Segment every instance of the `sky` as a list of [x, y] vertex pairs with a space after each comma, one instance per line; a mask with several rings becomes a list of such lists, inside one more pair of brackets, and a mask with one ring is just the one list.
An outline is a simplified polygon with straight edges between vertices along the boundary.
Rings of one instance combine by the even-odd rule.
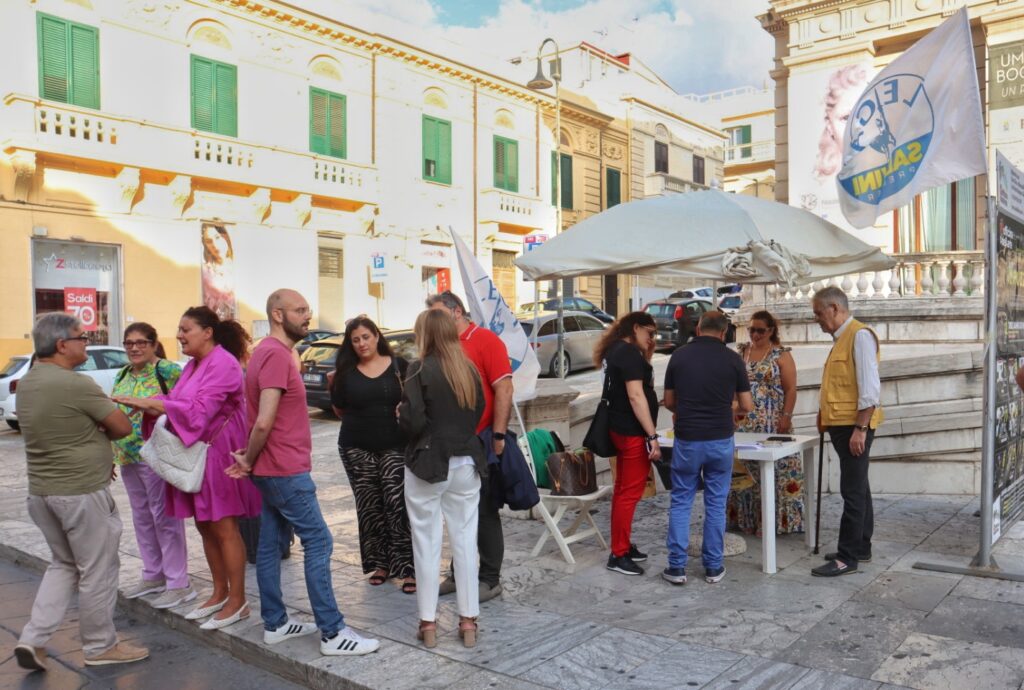
[[534, 55], [543, 38], [551, 36], [564, 47], [585, 41], [613, 54], [630, 52], [648, 65], [679, 93], [707, 93], [743, 86], [768, 87], [773, 46], [771, 37], [761, 28], [755, 16], [767, 10], [769, 0], [375, 0], [371, 3], [354, 0], [292, 0], [297, 5], [306, 6], [363, 30], [393, 35], [417, 43], [416, 36], [435, 46], [449, 44], [459, 47], [460, 56], [477, 53], [498, 59]]

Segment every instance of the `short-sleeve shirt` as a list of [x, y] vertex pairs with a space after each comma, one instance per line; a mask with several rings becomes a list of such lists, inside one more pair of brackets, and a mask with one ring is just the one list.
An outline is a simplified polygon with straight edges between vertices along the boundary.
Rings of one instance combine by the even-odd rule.
[[627, 394], [626, 383], [630, 381], [641, 381], [644, 394], [653, 423], [657, 424], [658, 405], [653, 378], [653, 368], [638, 347], [618, 339], [610, 345], [605, 354], [605, 374], [608, 378], [609, 422], [611, 431], [625, 436], [644, 436], [645, 431], [635, 414]]
[[460, 335], [460, 341], [464, 352], [477, 368], [482, 380], [485, 403], [485, 409], [476, 429], [477, 433], [492, 425], [494, 410], [494, 393], [493, 386], [501, 379], [512, 376], [512, 370], [506, 346], [499, 337], [490, 330], [471, 323], [468, 328]]
[[245, 395], [250, 423], [255, 424], [258, 416], [261, 391], [268, 389], [280, 389], [282, 393], [274, 422], [263, 449], [253, 465], [253, 476], [290, 476], [311, 471], [312, 442], [305, 387], [290, 348], [275, 337], [269, 337], [262, 340], [254, 351], [247, 368], [245, 378]]
[[355, 366], [341, 374], [340, 380], [335, 380], [331, 393], [332, 404], [342, 411], [342, 424], [339, 433], [339, 446], [343, 448], [356, 448], [368, 451], [381, 451], [404, 447], [408, 440], [399, 427], [395, 411], [402, 398], [403, 384], [408, 368], [408, 363], [400, 357], [394, 356], [391, 363], [383, 373], [373, 378], [367, 376]]
[[690, 344], [676, 350], [669, 361], [665, 376], [665, 389], [675, 391], [676, 403], [676, 417], [674, 429], [676, 438], [688, 441], [720, 440], [734, 436], [732, 401], [737, 393], [749, 392], [750, 388], [746, 367], [741, 357], [718, 338], [698, 335]]
[[25, 444], [27, 462], [29, 494], [39, 496], [83, 495], [103, 489], [110, 483], [113, 455], [110, 440], [96, 425], [118, 409], [92, 378], [51, 363], [38, 361], [19, 382], [16, 402], [18, 419]]
[[[115, 379], [112, 395], [140, 398], [148, 398], [165, 393], [157, 376], [158, 371], [168, 392], [172, 389], [181, 376], [181, 368], [175, 363], [165, 359], [160, 359], [154, 364], [149, 362], [140, 373], [134, 372], [130, 365], [121, 370]], [[119, 465], [135, 463], [140, 461], [140, 452], [144, 442], [141, 429], [144, 412], [120, 404], [118, 407], [128, 416], [132, 423], [132, 432], [127, 436], [114, 442], [114, 462]]]

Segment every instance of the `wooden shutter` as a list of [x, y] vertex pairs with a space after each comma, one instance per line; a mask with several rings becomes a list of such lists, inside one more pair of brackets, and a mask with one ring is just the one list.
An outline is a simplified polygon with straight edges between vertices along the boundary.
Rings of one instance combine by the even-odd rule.
[[432, 118], [425, 116], [422, 119], [422, 172], [424, 179], [433, 180], [437, 179], [438, 172], [437, 149], [437, 122]]
[[621, 174], [619, 170], [612, 168], [606, 168], [606, 209], [611, 208], [621, 203]]
[[507, 185], [506, 189], [513, 192], [518, 192], [518, 143], [514, 141], [508, 141], [505, 146], [506, 150], [506, 175]]
[[347, 146], [346, 135], [346, 97], [338, 94], [330, 93], [328, 97], [328, 124], [327, 133], [329, 147], [328, 151], [329, 155], [345, 159]]
[[[740, 128], [740, 144], [751, 144], [751, 125], [745, 125]], [[752, 148], [748, 146], [744, 146], [741, 150], [741, 158], [750, 158], [752, 155]]]
[[315, 153], [328, 154], [327, 133], [328, 101], [326, 92], [311, 87], [310, 92], [310, 120], [309, 124], [310, 138], [310, 150]]
[[501, 189], [506, 189], [506, 157], [505, 140], [499, 137], [494, 137], [494, 151], [494, 186]]
[[65, 103], [70, 102], [70, 70], [68, 62], [68, 25], [63, 20], [39, 14], [37, 24], [39, 63], [39, 89], [41, 98]]
[[561, 156], [561, 201], [563, 209], [573, 209], [574, 194], [573, 193], [573, 184], [572, 155], [562, 153]]
[[233, 65], [215, 63], [215, 82], [214, 86], [215, 102], [215, 131], [220, 134], [233, 137], [237, 136], [237, 68]]
[[79, 106], [98, 109], [100, 107], [99, 82], [98, 30], [94, 27], [70, 24], [69, 29], [70, 55], [70, 102]]
[[211, 132], [215, 131], [214, 126], [215, 121], [214, 108], [215, 99], [214, 92], [214, 66], [212, 61], [192, 55], [191, 60], [191, 83], [192, 113], [191, 124], [194, 129]]
[[439, 170], [438, 181], [450, 185], [452, 178], [451, 124], [451, 122], [439, 121], [437, 142], [438, 146]]

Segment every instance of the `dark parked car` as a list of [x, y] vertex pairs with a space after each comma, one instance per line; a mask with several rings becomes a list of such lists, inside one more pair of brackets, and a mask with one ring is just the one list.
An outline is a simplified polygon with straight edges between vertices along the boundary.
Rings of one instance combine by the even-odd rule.
[[[306, 389], [308, 406], [331, 411], [330, 393], [328, 387], [328, 373], [333, 372], [335, 368], [338, 350], [343, 342], [343, 335], [335, 335], [311, 344], [301, 356], [302, 374]], [[384, 331], [384, 336], [388, 341], [396, 354], [410, 361], [418, 358], [413, 331], [409, 330]]]
[[[653, 316], [658, 327], [657, 340], [657, 349], [674, 349], [685, 344], [696, 334], [696, 328], [700, 318], [704, 313], [713, 309], [712, 302], [700, 299], [669, 298], [648, 303], [643, 310]], [[735, 342], [735, 326], [730, 323], [726, 336], [726, 343]]]
[[[542, 301], [539, 308], [541, 312], [549, 311], [553, 312], [557, 311], [559, 301], [563, 301], [563, 312], [572, 311], [582, 312], [596, 318], [606, 324], [612, 323], [616, 318], [602, 310], [588, 300], [577, 297], [569, 297], [565, 298], [555, 298]], [[517, 317], [521, 321], [525, 318], [532, 318], [535, 303], [531, 302], [521, 305]]]

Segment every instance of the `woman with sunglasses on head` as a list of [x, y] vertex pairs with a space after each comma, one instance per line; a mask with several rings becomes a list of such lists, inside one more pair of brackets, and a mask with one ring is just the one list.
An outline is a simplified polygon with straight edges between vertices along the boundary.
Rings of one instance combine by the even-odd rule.
[[[747, 329], [751, 342], [739, 345], [739, 351], [747, 367], [754, 407], [753, 411], [738, 419], [737, 431], [774, 434], [789, 434], [792, 430], [792, 416], [796, 401], [796, 367], [789, 347], [782, 347], [778, 332], [778, 322], [769, 311], [758, 311], [752, 315]], [[776, 497], [777, 515], [775, 527], [778, 533], [803, 532], [803, 472], [800, 457], [795, 455], [776, 461]], [[746, 533], [760, 535], [762, 529], [759, 478], [759, 469], [755, 461], [746, 464], [749, 474], [741, 486], [734, 486], [727, 501], [727, 520], [729, 527], [735, 527]]]
[[[135, 536], [142, 562], [142, 576], [140, 581], [125, 592], [125, 598], [132, 599], [151, 594], [160, 594], [151, 603], [155, 609], [173, 608], [197, 598], [189, 582], [186, 538], [183, 520], [165, 515], [165, 499], [167, 484], [139, 457], [143, 442], [141, 429], [143, 414], [140, 410], [121, 405], [121, 409], [132, 419], [132, 433], [113, 443], [115, 465], [120, 465], [122, 478], [131, 506]], [[134, 322], [126, 328], [123, 344], [130, 362], [116, 375], [112, 395], [124, 398], [148, 398], [170, 392], [181, 376], [181, 367], [167, 359], [154, 327], [145, 322]]]
[[260, 494], [249, 478], [233, 479], [224, 471], [235, 464], [230, 452], [246, 446], [248, 438], [247, 410], [244, 400], [242, 362], [247, 356], [250, 339], [244, 328], [234, 319], [222, 319], [206, 305], [189, 308], [180, 318], [177, 335], [183, 354], [192, 358], [185, 367], [178, 384], [166, 394], [147, 398], [117, 397], [115, 401], [145, 412], [143, 432], [148, 435], [159, 415], [166, 415], [167, 427], [188, 448], [201, 441], [209, 445], [202, 484], [197, 493], [188, 493], [169, 485], [167, 491], [166, 514], [182, 519], [193, 517], [200, 535], [213, 582], [213, 593], [185, 616], [186, 620], [207, 619], [200, 627], [206, 630], [221, 629], [249, 617], [250, 612], [245, 593], [245, 546], [238, 527], [238, 518], [259, 516], [262, 507]]
[[631, 541], [632, 523], [636, 507], [642, 496], [651, 468], [651, 462], [661, 458], [656, 429], [658, 402], [654, 387], [653, 370], [649, 360], [653, 353], [657, 327], [653, 317], [645, 312], [636, 311], [626, 314], [610, 325], [594, 350], [595, 367], [604, 368], [608, 393], [610, 438], [617, 451], [617, 470], [614, 483], [611, 513], [611, 552], [607, 565], [607, 569], [627, 575], [641, 575], [645, 572], [637, 563], [648, 558]]
[[363, 314], [347, 322], [330, 388], [333, 408], [342, 421], [338, 442], [340, 456], [355, 498], [362, 566], [371, 585], [379, 586], [391, 577], [403, 579], [402, 591], [408, 594], [416, 593], [416, 584], [410, 530], [404, 495], [404, 454], [407, 438], [398, 425], [395, 411], [402, 397], [402, 385], [409, 363], [394, 354], [388, 342], [374, 322]]

